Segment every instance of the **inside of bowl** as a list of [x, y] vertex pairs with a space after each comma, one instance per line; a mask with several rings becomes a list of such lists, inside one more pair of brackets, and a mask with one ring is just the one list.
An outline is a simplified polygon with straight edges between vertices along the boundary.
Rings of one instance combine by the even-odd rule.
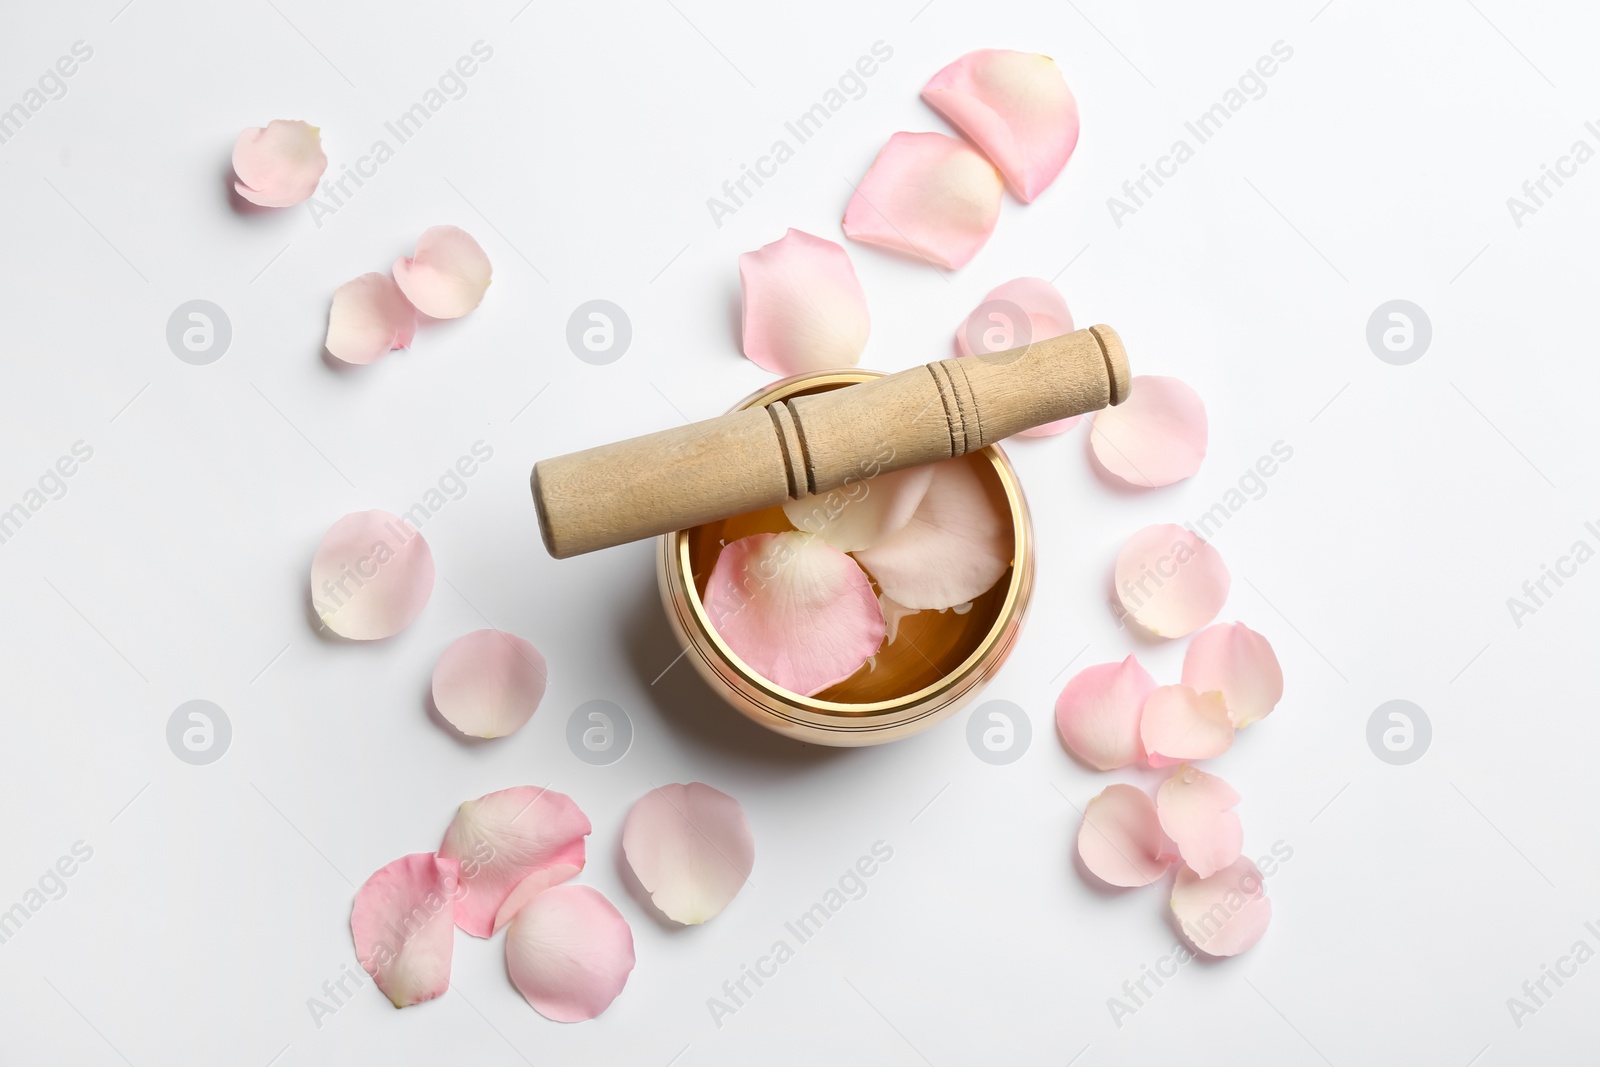
[[[867, 704], [897, 699], [932, 685], [964, 663], [996, 626], [1015, 575], [1015, 560], [994, 586], [962, 610], [921, 611], [902, 617], [894, 641], [885, 643], [874, 658], [851, 677], [815, 695], [817, 699], [834, 702]], [[702, 598], [722, 544], [758, 533], [790, 531], [794, 529], [781, 508], [775, 507], [710, 523], [684, 531], [696, 596]], [[972, 464], [984, 483], [992, 507], [1009, 520], [1011, 511], [1000, 475], [986, 451], [955, 460]]]

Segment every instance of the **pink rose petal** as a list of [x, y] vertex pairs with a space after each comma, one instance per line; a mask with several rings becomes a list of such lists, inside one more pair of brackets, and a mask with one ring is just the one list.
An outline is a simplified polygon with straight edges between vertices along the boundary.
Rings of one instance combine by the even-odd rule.
[[299, 120], [273, 120], [264, 128], [245, 128], [237, 138], [232, 155], [232, 165], [238, 179], [235, 183], [236, 192], [249, 202], [266, 207], [286, 207], [301, 203], [311, 196], [327, 167], [327, 159], [321, 147], [319, 129]]
[[856, 365], [870, 333], [870, 318], [865, 296], [845, 249], [834, 242], [791, 228], [783, 238], [739, 257], [743, 310], [743, 351], [750, 360], [771, 373], [783, 376]]
[[880, 646], [886, 633], [883, 615], [867, 577], [854, 560], [810, 533], [755, 534], [723, 546], [706, 587], [704, 605], [709, 619], [729, 648], [744, 662], [775, 685], [810, 696], [853, 675]]
[[922, 465], [864, 480], [858, 480], [827, 493], [786, 501], [782, 509], [797, 529], [818, 535], [827, 543], [843, 552], [853, 552], [871, 548], [906, 525], [923, 499], [935, 473], [931, 465]]
[[577, 1022], [597, 1017], [619, 996], [636, 961], [630, 927], [617, 909], [596, 890], [586, 885], [561, 885], [538, 893], [514, 916], [506, 935], [506, 963], [512, 983], [536, 1011], [555, 1022]]
[[356, 640], [376, 640], [395, 635], [416, 619], [431, 595], [435, 574], [431, 551], [419, 532], [407, 522], [385, 511], [373, 510], [345, 515], [327, 531], [313, 559], [310, 582], [313, 605], [324, 625], [337, 635]]
[[966, 603], [990, 589], [1010, 567], [1014, 545], [1009, 519], [993, 503], [970, 457], [963, 457], [932, 464], [933, 476], [921, 501], [903, 528], [855, 556], [870, 573], [883, 593], [903, 606], [920, 610], [948, 608]]
[[1283, 696], [1283, 677], [1279, 663], [1268, 640], [1240, 623], [1212, 625], [1195, 635], [1185, 655], [1182, 682], [1200, 692], [1220, 691], [1234, 725], [1241, 728], [1266, 717]]
[[1083, 419], [1084, 415], [1075, 415], [1065, 419], [1044, 423], [1038, 426], [1020, 431], [1016, 436], [1029, 437], [1045, 437], [1057, 435], [1070, 430], [1074, 427]]
[[1156, 808], [1162, 829], [1176, 845], [1183, 860], [1199, 877], [1205, 878], [1230, 865], [1239, 858], [1242, 847], [1242, 826], [1238, 814], [1231, 810], [1240, 800], [1238, 793], [1222, 779], [1183, 764], [1156, 791]]
[[941, 267], [958, 268], [968, 262], [988, 240], [998, 219], [1003, 182], [992, 165], [964, 142], [943, 134], [895, 132], [856, 188], [843, 218], [844, 233], [852, 239], [897, 251]]
[[523, 881], [536, 872], [560, 866], [581, 870], [585, 862], [585, 837], [592, 830], [589, 820], [568, 796], [545, 789], [523, 786], [498, 791], [462, 804], [446, 832], [438, 855], [459, 860], [465, 891], [455, 906], [455, 924], [473, 936], [488, 937], [494, 930], [501, 907]]
[[754, 843], [746, 816], [735, 799], [701, 782], [660, 786], [645, 794], [630, 810], [623, 829], [623, 850], [632, 869], [656, 906], [669, 918], [683, 924], [700, 924], [720, 914], [747, 882], [754, 863]]
[[1072, 316], [1064, 299], [1051, 283], [1040, 278], [1022, 277], [1005, 283], [991, 290], [957, 330], [955, 342], [959, 356], [1001, 352], [1072, 332], [1074, 327]]
[[458, 318], [478, 307], [491, 281], [492, 269], [489, 259], [479, 244], [466, 232], [454, 226], [434, 226], [425, 231], [419, 239], [413, 256], [398, 258], [393, 267], [393, 276], [400, 289], [418, 311], [435, 319]]
[[432, 695], [440, 714], [465, 735], [486, 738], [507, 736], [527, 722], [543, 697], [546, 688], [547, 672], [544, 658], [531, 643], [518, 636], [486, 628], [466, 635], [451, 643], [436, 663], [432, 679]]
[[922, 91], [922, 98], [973, 141], [997, 166], [1016, 195], [1024, 202], [1030, 202], [1052, 183], [1071, 156], [1079, 137], [1078, 105], [1051, 57], [1011, 51], [986, 49], [968, 53], [933, 76]]
[[416, 311], [389, 276], [370, 271], [342, 285], [335, 291], [330, 309], [325, 345], [330, 354], [347, 363], [362, 365], [373, 363], [391, 350], [409, 347], [413, 339], [416, 325]]
[[1155, 681], [1131, 654], [1122, 662], [1093, 665], [1079, 672], [1064, 686], [1056, 704], [1056, 722], [1062, 739], [1077, 756], [1096, 769], [1107, 770], [1128, 766], [1146, 759], [1140, 731], [1141, 713], [1146, 699], [1156, 687]]
[[[1000, 352], [1070, 333], [1074, 328], [1072, 316], [1064, 299], [1051, 283], [1042, 279], [1023, 277], [1005, 283], [991, 290], [957, 330], [956, 347], [959, 356]], [[1049, 436], [1069, 430], [1083, 416], [1071, 416], [1022, 431], [1021, 436]]]
[[1163, 838], [1155, 807], [1149, 796], [1133, 785], [1113, 784], [1089, 801], [1085, 808], [1077, 840], [1078, 850], [1086, 868], [1104, 882], [1117, 887], [1136, 887], [1150, 884], [1163, 876], [1171, 861], [1162, 855]]
[[1215, 548], [1185, 528], [1171, 524], [1150, 525], [1134, 534], [1116, 556], [1114, 582], [1117, 596], [1128, 617], [1155, 636], [1173, 638], [1186, 635], [1212, 622], [1226, 601], [1231, 582], [1230, 574]]
[[1198, 693], [1188, 685], [1158, 686], [1146, 699], [1140, 725], [1142, 742], [1151, 767], [1168, 766], [1188, 760], [1211, 758], [1220, 755], [1231, 747], [1235, 730], [1219, 692]]
[[351, 930], [359, 962], [398, 1009], [438, 997], [448, 988], [454, 943], [453, 911], [460, 891], [458, 863], [429, 853], [416, 853], [394, 861], [374, 873], [357, 892], [351, 914]]
[[1180, 868], [1170, 901], [1172, 910], [1186, 939], [1199, 951], [1214, 957], [1234, 956], [1252, 947], [1265, 932], [1271, 917], [1271, 902], [1265, 895], [1263, 878], [1258, 868], [1249, 859], [1241, 858], [1211, 876], [1203, 878], [1187, 867]]
[[1128, 396], [1121, 404], [1095, 412], [1090, 441], [1094, 457], [1106, 471], [1129, 484], [1142, 487], [1166, 486], [1196, 474], [1207, 451], [1208, 421], [1202, 400], [1188, 385], [1175, 378], [1156, 376], [1137, 376], [1132, 379]]

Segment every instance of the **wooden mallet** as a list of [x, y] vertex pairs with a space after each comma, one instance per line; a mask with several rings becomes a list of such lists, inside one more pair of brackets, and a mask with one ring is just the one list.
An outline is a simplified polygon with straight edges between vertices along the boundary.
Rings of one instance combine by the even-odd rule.
[[808, 395], [541, 461], [532, 470], [532, 490], [545, 547], [554, 558], [565, 558], [827, 492], [852, 481], [970, 453], [1025, 429], [1121, 403], [1129, 393], [1130, 372], [1121, 340], [1109, 326], [1099, 325], [998, 353], [938, 361], [859, 384]]

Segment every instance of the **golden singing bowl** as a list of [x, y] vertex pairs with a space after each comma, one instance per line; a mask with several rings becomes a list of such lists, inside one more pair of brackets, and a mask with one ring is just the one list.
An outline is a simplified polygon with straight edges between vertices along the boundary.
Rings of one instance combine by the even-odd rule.
[[[776, 507], [662, 535], [659, 540], [658, 579], [665, 610], [687, 658], [710, 687], [738, 711], [771, 730], [807, 742], [840, 747], [874, 745], [910, 736], [952, 715], [970, 701], [1010, 655], [1034, 588], [1034, 563], [1031, 524], [1023, 492], [1003, 451], [994, 444], [957, 461], [973, 463], [998, 510], [1009, 515], [1013, 536], [1012, 564], [992, 588], [972, 601], [967, 610], [921, 611], [901, 619], [896, 640], [882, 648], [864, 669], [812, 697], [798, 694], [768, 681], [739, 659], [714, 630], [701, 599], [722, 544], [757, 533], [793, 530], [781, 507]], [[855, 370], [804, 374], [781, 380], [736, 405], [735, 410], [851, 385], [882, 376], [879, 372]]]

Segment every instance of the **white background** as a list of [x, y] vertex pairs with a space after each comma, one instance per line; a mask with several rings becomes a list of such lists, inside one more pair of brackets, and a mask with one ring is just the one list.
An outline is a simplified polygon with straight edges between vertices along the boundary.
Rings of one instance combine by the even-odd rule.
[[[1600, 117], [1592, 9], [1486, 0], [1200, 5], [921, 0], [763, 5], [656, 0], [617, 5], [248, 2], [11, 4], [0, 37], [0, 106], [10, 106], [79, 39], [94, 56], [0, 153], [0, 508], [15, 502], [78, 439], [94, 456], [0, 551], [4, 719], [0, 909], [12, 905], [80, 839], [94, 856], [0, 951], [1, 1061], [86, 1064], [611, 1063], [1143, 1063], [1191, 1052], [1203, 1062], [1509, 1064], [1587, 1059], [1600, 965], [1588, 964], [1518, 1029], [1505, 1004], [1600, 919], [1592, 753], [1600, 742], [1591, 672], [1600, 565], [1588, 566], [1518, 628], [1505, 603], [1599, 519], [1593, 340], [1598, 163], [1581, 170], [1519, 229], [1505, 203]], [[948, 355], [952, 329], [992, 286], [1019, 275], [1055, 278], [1080, 322], [1116, 325], [1139, 373], [1175, 373], [1198, 388], [1211, 414], [1210, 453], [1199, 476], [1163, 491], [1119, 492], [1092, 471], [1084, 431], [1014, 445], [1041, 539], [1036, 603], [1016, 654], [985, 694], [1029, 710], [1033, 744], [1008, 767], [975, 759], [961, 718], [888, 748], [838, 752], [786, 742], [734, 716], [679, 663], [660, 612], [648, 542], [558, 564], [540, 547], [525, 478], [537, 458], [718, 413], [767, 379], [737, 352], [738, 256], [795, 226], [833, 239], [851, 187], [893, 131], [947, 129], [916, 97], [927, 77], [968, 50], [993, 45], [1053, 54], [1081, 103], [1084, 135], [1063, 177], [1031, 207], [1008, 199], [993, 240], [953, 274], [849, 244], [875, 319], [864, 366], [892, 370]], [[1280, 439], [1294, 456], [1214, 538], [1235, 578], [1225, 613], [1270, 636], [1288, 679], [1283, 705], [1211, 766], [1240, 789], [1248, 855], [1285, 843], [1294, 855], [1270, 881], [1272, 929], [1242, 958], [1188, 966], [1118, 1028], [1106, 1001], [1172, 948], [1165, 887], [1102, 893], [1074, 870], [1075, 809], [1112, 780], [1073, 763], [1055, 737], [1051, 708], [1068, 669], [1138, 653], [1161, 681], [1176, 681], [1185, 643], [1143, 643], [1117, 627], [1105, 603], [1114, 551], [1143, 524], [1197, 519]], [[600, 1020], [564, 1027], [535, 1015], [504, 978], [501, 943], [458, 936], [451, 992], [399, 1013], [369, 984], [319, 1028], [306, 1001], [354, 961], [347, 924], [354, 887], [391, 858], [434, 847], [459, 801], [521, 783], [570, 793], [595, 823], [584, 874], [632, 923], [639, 963], [622, 995]], [[321, 637], [307, 619], [306, 574], [321, 533], [347, 511], [409, 508], [479, 439], [495, 456], [425, 529], [441, 578], [422, 618], [395, 639], [362, 646]], [[619, 861], [620, 822], [653, 783], [708, 781], [743, 802], [758, 844], [753, 881], [720, 918], [689, 930], [658, 921]], [[339, 372], [319, 357], [330, 293], [344, 280], [389, 264], [439, 222], [475, 233], [496, 265], [483, 308], [369, 368]], [[480, 39], [495, 51], [467, 87], [320, 229], [305, 208], [245, 214], [230, 206], [224, 174], [237, 131], [280, 117], [313, 120], [338, 171]], [[487, 621], [530, 638], [549, 658], [552, 687], [527, 728], [495, 744], [463, 744], [424, 710], [431, 666], [448, 642]], [[720, 1029], [706, 1004], [879, 839], [895, 851], [868, 887]], [[720, 229], [704, 204], [881, 39], [895, 54], [831, 123]], [[1116, 227], [1105, 203], [1281, 39], [1294, 57], [1145, 207]], [[620, 763], [588, 767], [566, 748], [567, 715], [596, 697], [626, 708], [637, 738]], [[1432, 347], [1409, 367], [1380, 363], [1364, 340], [1372, 309], [1395, 297], [1418, 302], [1433, 322]], [[635, 340], [616, 364], [587, 366], [565, 346], [567, 315], [594, 297], [626, 308]], [[167, 350], [167, 316], [196, 297], [226, 309], [234, 341], [219, 363], [190, 367]], [[1435, 737], [1420, 762], [1393, 768], [1367, 749], [1367, 717], [1393, 697], [1425, 708]], [[172, 709], [197, 697], [225, 708], [235, 735], [219, 763], [193, 768], [166, 747]]]

